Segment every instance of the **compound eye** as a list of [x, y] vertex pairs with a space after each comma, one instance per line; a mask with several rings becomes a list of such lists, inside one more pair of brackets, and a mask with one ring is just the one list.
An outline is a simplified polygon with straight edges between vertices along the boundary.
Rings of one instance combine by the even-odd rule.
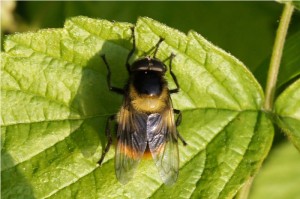
[[135, 75], [133, 83], [134, 85], [134, 86], [139, 94], [144, 94], [152, 96], [157, 96], [161, 94], [162, 90], [162, 84], [163, 84], [161, 75], [157, 72], [153, 71], [140, 71]]

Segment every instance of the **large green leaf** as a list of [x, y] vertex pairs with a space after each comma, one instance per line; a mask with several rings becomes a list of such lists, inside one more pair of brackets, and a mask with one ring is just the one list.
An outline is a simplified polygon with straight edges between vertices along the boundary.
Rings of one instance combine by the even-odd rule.
[[[166, 61], [172, 52], [176, 54], [172, 67], [181, 87], [181, 92], [172, 96], [174, 107], [182, 110], [183, 120], [179, 130], [188, 143], [186, 147], [180, 146], [180, 175], [177, 183], [171, 187], [165, 186], [160, 179], [152, 160], [143, 160], [132, 181], [125, 185], [118, 183], [114, 175], [113, 147], [106, 157], [101, 167], [97, 165], [103, 147], [105, 143], [104, 128], [107, 117], [117, 112], [121, 103], [121, 97], [108, 91], [106, 83], [106, 67], [98, 54], [105, 54], [108, 62], [112, 68], [113, 85], [121, 87], [125, 83], [127, 76], [124, 64], [131, 47], [131, 24], [112, 22], [81, 17], [68, 19], [63, 29], [42, 30], [38, 32], [12, 35], [7, 38], [5, 44], [5, 53], [1, 54], [2, 82], [1, 86], [2, 98], [1, 103], [2, 162], [1, 169], [3, 198], [119, 198], [175, 197], [190, 198], [228, 198], [233, 197], [246, 180], [255, 174], [269, 150], [273, 136], [273, 128], [271, 122], [261, 110], [263, 95], [260, 87], [254, 78], [241, 62], [210, 43], [193, 30], [186, 35], [148, 18], [139, 18], [135, 28], [137, 47], [136, 58], [144, 55], [156, 44], [160, 37], [165, 38], [158, 51], [158, 58]], [[175, 86], [168, 73], [169, 87]]]
[[255, 179], [253, 183], [252, 191], [249, 198], [252, 199], [260, 199], [264, 198], [281, 199], [287, 198], [291, 199], [294, 198], [298, 198], [300, 194], [299, 186], [300, 182], [300, 172], [299, 168], [300, 162], [300, 154], [291, 143], [286, 142], [279, 145], [269, 154], [268, 158], [258, 174]]
[[276, 120], [278, 124], [288, 136], [295, 146], [300, 150], [300, 79], [297, 80], [297, 81], [290, 86], [280, 95], [276, 101], [275, 106], [275, 111], [277, 115]]

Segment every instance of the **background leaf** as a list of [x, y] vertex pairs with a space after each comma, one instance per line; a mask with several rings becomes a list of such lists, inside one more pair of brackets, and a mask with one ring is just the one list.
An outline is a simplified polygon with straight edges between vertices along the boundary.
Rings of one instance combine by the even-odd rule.
[[276, 121], [277, 123], [289, 137], [290, 141], [292, 141], [295, 146], [300, 150], [300, 79], [297, 80], [297, 81], [290, 86], [280, 95], [276, 101], [275, 106], [275, 111], [277, 114]]
[[286, 142], [275, 147], [273, 151], [269, 155], [267, 159], [255, 179], [253, 183], [252, 190], [249, 198], [252, 199], [270, 198], [274, 199], [291, 198], [298, 198], [300, 193], [298, 186], [300, 183], [300, 172], [299, 167], [300, 161], [299, 152], [290, 143]]
[[[263, 98], [262, 90], [254, 78], [241, 62], [210, 43], [194, 31], [190, 31], [187, 35], [148, 18], [139, 18], [136, 25], [137, 57], [144, 55], [156, 44], [160, 37], [166, 38], [158, 52], [158, 59], [166, 60], [172, 52], [176, 54], [173, 69], [181, 86], [181, 92], [173, 97], [174, 107], [182, 110], [183, 120], [179, 130], [188, 143], [187, 147], [180, 146], [180, 176], [178, 181], [172, 188], [163, 185], [151, 159], [142, 162], [133, 180], [124, 186], [117, 182], [114, 175], [113, 148], [100, 168], [96, 163], [99, 159], [102, 147], [106, 141], [104, 137], [104, 124], [109, 115], [116, 113], [121, 103], [121, 97], [109, 92], [106, 83], [106, 68], [98, 54], [105, 54], [112, 69], [113, 86], [123, 86], [127, 76], [124, 65], [127, 54], [132, 47], [130, 24], [91, 19], [84, 16], [68, 19], [63, 29], [43, 30], [35, 33], [17, 34], [8, 37], [5, 43], [5, 52], [1, 56], [2, 62], [1, 107], [5, 107], [1, 115], [2, 153], [1, 175], [2, 179], [2, 197], [49, 198], [91, 197], [100, 198], [144, 198], [151, 197], [156, 198], [167, 197], [217, 198], [232, 197], [249, 177], [254, 175], [268, 152], [272, 141], [273, 129], [270, 121], [260, 109]], [[169, 75], [170, 87], [174, 86]]]
[[297, 52], [300, 52], [300, 31], [293, 35], [289, 37], [289, 38], [286, 42], [285, 49], [284, 47], [284, 52], [282, 61], [282, 65], [280, 68], [278, 78], [278, 83], [277, 87], [280, 87], [292, 80], [294, 80], [298, 77], [300, 76], [300, 59]]
[[[186, 32], [192, 28], [197, 32], [201, 33], [205, 38], [209, 38], [214, 44], [233, 54], [247, 66], [253, 72], [271, 52], [274, 40], [275, 33], [282, 8], [282, 4], [272, 1], [265, 2], [259, 1], [245, 2], [247, 1], [233, 2], [228, 1], [200, 2], [192, 1], [160, 2], [138, 1], [132, 2], [90, 2], [86, 1], [68, 2], [50, 2], [24, 1], [17, 4], [17, 12], [28, 25], [29, 30], [40, 28], [54, 28], [61, 27], [67, 17], [82, 15], [97, 18], [135, 23], [139, 16], [147, 16], [162, 22], [180, 30]], [[295, 11], [289, 31], [291, 35], [299, 30], [300, 14]]]
[[[279, 71], [277, 83], [277, 92], [278, 94], [299, 77], [300, 73], [300, 69], [299, 65], [300, 61], [300, 56], [297, 55], [300, 51], [300, 31], [298, 31], [287, 39], [285, 44], [282, 57], [281, 64]], [[263, 87], [265, 87], [266, 81], [266, 80], [270, 58], [268, 58], [262, 63], [260, 67], [258, 67], [254, 74], [255, 74], [255, 76]]]

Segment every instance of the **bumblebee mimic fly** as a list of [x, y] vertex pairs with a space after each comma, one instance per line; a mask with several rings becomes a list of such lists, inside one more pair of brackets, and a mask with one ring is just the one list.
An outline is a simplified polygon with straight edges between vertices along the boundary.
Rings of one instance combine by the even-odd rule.
[[[169, 70], [176, 86], [176, 89], [169, 89], [166, 79], [164, 77], [168, 67], [161, 61], [156, 56], [159, 46], [163, 41], [162, 37], [158, 42], [154, 48], [153, 57], [147, 56], [139, 59], [130, 64], [129, 61], [133, 54], [136, 48], [135, 43], [134, 28], [132, 28], [133, 47], [127, 57], [126, 66], [129, 76], [128, 81], [124, 88], [119, 88], [111, 86], [111, 73], [109, 65], [104, 55], [101, 56], [107, 68], [107, 82], [109, 90], [124, 95], [123, 103], [117, 115], [113, 115], [108, 118], [106, 125], [106, 134], [108, 141], [106, 146], [103, 151], [99, 164], [101, 164], [106, 154], [109, 150], [112, 140], [110, 125], [111, 121], [115, 119], [117, 123], [117, 140], [115, 156], [115, 171], [117, 179], [122, 183], [125, 184], [132, 179], [135, 170], [138, 164], [145, 152], [150, 152], [162, 179], [165, 184], [172, 184], [177, 181], [179, 166], [178, 137], [186, 146], [186, 143], [175, 128], [181, 123], [181, 111], [173, 109], [170, 95], [179, 92], [179, 85], [176, 77], [172, 70], [172, 61], [175, 56], [171, 53], [169, 65]], [[175, 122], [174, 113], [179, 115]]]

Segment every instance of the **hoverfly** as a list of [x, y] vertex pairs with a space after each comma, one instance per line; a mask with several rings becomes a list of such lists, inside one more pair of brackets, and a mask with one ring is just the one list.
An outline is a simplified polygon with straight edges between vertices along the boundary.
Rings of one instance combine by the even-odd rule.
[[[176, 89], [168, 89], [167, 82], [164, 77], [167, 70], [167, 66], [163, 62], [156, 58], [156, 54], [163, 39], [159, 40], [154, 49], [154, 53], [152, 58], [149, 56], [143, 57], [135, 61], [130, 66], [129, 61], [136, 48], [135, 43], [134, 28], [132, 28], [133, 47], [127, 57], [126, 66], [129, 76], [128, 82], [124, 88], [119, 88], [111, 86], [111, 73], [109, 65], [104, 55], [101, 56], [107, 68], [107, 82], [109, 90], [124, 95], [123, 103], [117, 115], [113, 115], [107, 119], [106, 128], [107, 144], [98, 163], [101, 164], [112, 143], [112, 139], [110, 127], [110, 122], [116, 118], [117, 124], [117, 142], [115, 156], [115, 171], [117, 179], [124, 185], [131, 179], [138, 164], [145, 152], [150, 152], [162, 179], [165, 184], [172, 184], [177, 181], [179, 166], [178, 137], [185, 146], [187, 144], [177, 131], [176, 127], [180, 124], [182, 116], [180, 110], [173, 109], [170, 94], [179, 92], [179, 85], [175, 75], [172, 71], [172, 61], [175, 55], [171, 53], [169, 67], [170, 73], [176, 85]], [[179, 114], [175, 122], [174, 113]]]

